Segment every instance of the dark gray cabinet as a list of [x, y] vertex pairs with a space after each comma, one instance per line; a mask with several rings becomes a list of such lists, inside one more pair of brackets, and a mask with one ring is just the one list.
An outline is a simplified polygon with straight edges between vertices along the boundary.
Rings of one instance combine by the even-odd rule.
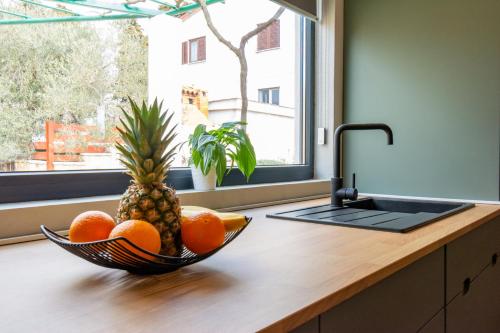
[[447, 307], [447, 332], [450, 333], [495, 333], [500, 332], [500, 264], [488, 267], [479, 274], [472, 282], [469, 289], [466, 293], [461, 293], [451, 300]]
[[451, 333], [471, 332], [484, 333], [493, 333], [500, 332], [500, 265], [497, 261], [500, 254], [500, 218], [498, 218], [454, 241], [447, 245], [447, 306], [446, 321], [447, 331]]
[[444, 309], [437, 314], [427, 323], [417, 332], [419, 333], [441, 333], [445, 332], [445, 313]]
[[500, 332], [500, 263], [496, 263], [500, 250], [500, 218], [497, 218], [447, 245], [447, 302], [446, 325], [448, 333], [474, 332], [481, 333], [495, 333]]
[[494, 254], [500, 254], [500, 217], [491, 221], [450, 243], [446, 246], [447, 284], [447, 302], [462, 292], [465, 280], [468, 279], [472, 280], [482, 272], [490, 263]]
[[373, 333], [380, 332], [386, 333], [395, 332], [416, 332], [423, 327], [442, 310], [444, 302], [444, 249], [440, 249], [416, 262], [359, 294], [331, 309], [320, 316], [320, 332], [331, 332], [335, 333], [350, 332], [369, 332]]
[[364, 332], [377, 333], [406, 332], [435, 333], [500, 333], [500, 257], [500, 216], [441, 248], [357, 295], [324, 313], [293, 331], [295, 333], [360, 333]]
[[295, 329], [290, 332], [292, 333], [318, 333], [319, 331], [319, 316], [318, 316], [309, 321]]

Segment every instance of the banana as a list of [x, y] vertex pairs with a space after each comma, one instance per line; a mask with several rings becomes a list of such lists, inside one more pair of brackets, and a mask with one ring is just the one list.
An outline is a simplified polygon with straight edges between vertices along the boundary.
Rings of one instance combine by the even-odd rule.
[[216, 211], [212, 210], [211, 209], [197, 206], [182, 206], [181, 209], [181, 216], [184, 217], [190, 217], [198, 214], [202, 212], [207, 212], [216, 213]]
[[185, 211], [202, 212], [207, 212], [205, 211], [212, 212], [216, 212], [213, 210], [208, 208], [197, 206], [183, 206], [181, 207], [183, 212]]
[[225, 226], [226, 232], [237, 230], [241, 228], [246, 225], [247, 222], [245, 216], [240, 214], [230, 212], [226, 213], [221, 213], [217, 212], [216, 214], [223, 222]]

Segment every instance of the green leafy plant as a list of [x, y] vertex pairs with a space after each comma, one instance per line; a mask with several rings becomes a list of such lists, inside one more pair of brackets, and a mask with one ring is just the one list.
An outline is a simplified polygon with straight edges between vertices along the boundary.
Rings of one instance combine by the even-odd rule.
[[[256, 158], [253, 146], [248, 136], [241, 126], [246, 124], [242, 122], [227, 122], [222, 124], [219, 128], [207, 131], [206, 126], [201, 124], [196, 127], [192, 135], [189, 136], [188, 144], [189, 144], [191, 155], [190, 163], [201, 170], [204, 175], [207, 175], [212, 168], [215, 168], [217, 176], [217, 184], [220, 185], [224, 176], [231, 171], [235, 163], [239, 169], [244, 175], [248, 181], [256, 166]], [[231, 167], [227, 170], [227, 159], [231, 160]]]

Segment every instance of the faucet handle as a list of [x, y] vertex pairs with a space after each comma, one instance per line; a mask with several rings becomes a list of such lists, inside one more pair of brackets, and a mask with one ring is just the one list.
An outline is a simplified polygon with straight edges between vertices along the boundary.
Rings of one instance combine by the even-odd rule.
[[353, 200], [357, 200], [358, 194], [358, 192], [356, 188], [342, 188], [338, 190], [337, 190], [335, 194], [335, 196], [341, 199]]
[[345, 199], [352, 200], [357, 200], [358, 194], [358, 190], [355, 188], [346, 188], [345, 191]]
[[352, 173], [352, 188], [356, 188], [356, 174], [354, 173]]

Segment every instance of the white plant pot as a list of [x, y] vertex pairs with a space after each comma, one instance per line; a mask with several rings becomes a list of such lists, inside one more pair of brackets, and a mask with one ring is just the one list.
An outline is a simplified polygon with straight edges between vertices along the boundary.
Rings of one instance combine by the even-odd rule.
[[200, 168], [197, 168], [193, 165], [191, 165], [191, 169], [194, 188], [196, 190], [202, 191], [215, 190], [216, 186], [216, 182], [217, 178], [215, 168], [212, 168], [207, 175], [203, 174]]

